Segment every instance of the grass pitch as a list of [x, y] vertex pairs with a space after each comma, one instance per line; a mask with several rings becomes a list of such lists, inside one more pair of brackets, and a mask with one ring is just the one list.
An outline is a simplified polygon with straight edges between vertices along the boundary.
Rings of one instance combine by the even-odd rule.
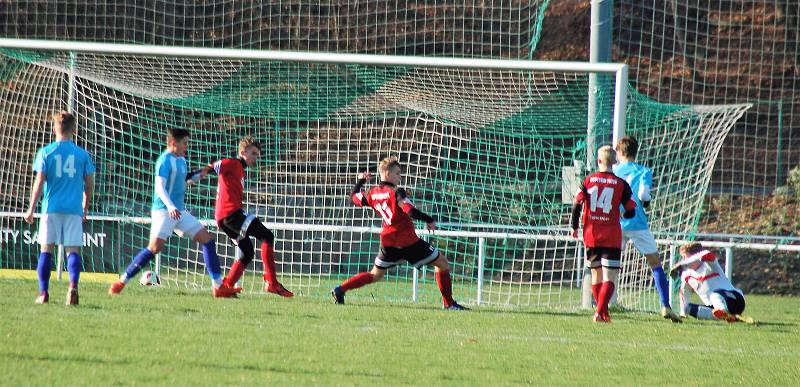
[[172, 288], [145, 288], [133, 283], [117, 298], [107, 297], [107, 284], [83, 282], [80, 307], [64, 307], [65, 283], [52, 282], [50, 305], [33, 305], [37, 290], [36, 280], [0, 279], [0, 385], [263, 385], [277, 383], [284, 385], [491, 385], [534, 384], [713, 385], [726, 384], [795, 385], [800, 378], [800, 298], [747, 296], [747, 312], [760, 322], [755, 326], [691, 320], [675, 325], [653, 314], [615, 313], [612, 325], [591, 324], [589, 312], [565, 313], [551, 311], [478, 309], [467, 312], [449, 312], [430, 305], [358, 301], [342, 306], [320, 300], [300, 297], [288, 300], [268, 295], [245, 294], [239, 300], [216, 300], [207, 293], [187, 292]]

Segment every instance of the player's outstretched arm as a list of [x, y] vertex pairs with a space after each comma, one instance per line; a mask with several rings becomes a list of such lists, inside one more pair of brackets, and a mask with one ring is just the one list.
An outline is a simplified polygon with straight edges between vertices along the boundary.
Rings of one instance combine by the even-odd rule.
[[351, 191], [351, 199], [353, 203], [357, 206], [368, 206], [369, 204], [366, 197], [363, 192], [363, 187], [371, 177], [370, 172], [366, 171], [357, 175], [357, 181], [356, 183]]
[[202, 168], [194, 170], [190, 172], [186, 175], [186, 183], [199, 183], [208, 173], [215, 172], [214, 164], [210, 164]]
[[37, 203], [42, 193], [43, 186], [46, 179], [46, 175], [42, 172], [37, 172], [35, 179], [32, 185], [30, 198], [29, 207], [24, 216], [25, 221], [30, 224], [33, 223], [34, 216], [33, 215]]
[[674, 265], [673, 265], [669, 271], [669, 275], [673, 278], [676, 279], [680, 276], [682, 269], [682, 262], [679, 262]]
[[408, 197], [407, 192], [401, 188], [396, 190], [397, 200], [401, 205], [401, 209], [413, 219], [418, 220], [425, 221], [427, 230], [436, 230], [436, 224], [435, 219], [431, 216], [421, 211], [414, 206], [412, 201]]

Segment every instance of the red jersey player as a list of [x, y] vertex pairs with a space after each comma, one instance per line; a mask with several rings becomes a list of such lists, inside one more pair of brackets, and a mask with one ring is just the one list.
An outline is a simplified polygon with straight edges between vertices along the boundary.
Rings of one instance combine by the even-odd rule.
[[631, 199], [632, 193], [629, 183], [613, 174], [612, 167], [616, 161], [616, 154], [611, 146], [606, 145], [598, 149], [598, 171], [585, 179], [576, 198], [572, 213], [572, 235], [577, 238], [579, 219], [582, 210], [583, 238], [586, 249], [586, 265], [592, 270], [592, 291], [597, 308], [593, 318], [595, 322], [610, 322], [608, 304], [614, 292], [620, 266], [622, 233], [620, 222], [620, 204], [625, 208], [624, 217], [629, 219], [635, 215], [636, 203]]
[[416, 235], [412, 219], [425, 221], [429, 230], [436, 229], [435, 219], [416, 209], [404, 190], [398, 187], [402, 178], [401, 166], [396, 158], [385, 158], [379, 165], [381, 182], [365, 193], [361, 190], [371, 176], [369, 172], [359, 174], [357, 183], [350, 194], [354, 205], [371, 207], [382, 219], [381, 246], [380, 251], [374, 261], [374, 266], [371, 271], [358, 273], [332, 290], [331, 294], [337, 304], [344, 304], [346, 292], [382, 279], [388, 269], [406, 261], [418, 268], [424, 265], [434, 265], [436, 278], [443, 300], [443, 308], [453, 310], [467, 310], [452, 298], [452, 288], [449, 264], [447, 260], [438, 250]]
[[242, 257], [235, 261], [229, 273], [223, 281], [226, 286], [234, 287], [243, 274], [246, 267], [253, 259], [255, 254], [253, 244], [250, 240], [251, 235], [261, 241], [261, 258], [264, 268], [265, 291], [287, 297], [292, 297], [293, 293], [288, 290], [277, 280], [275, 264], [274, 235], [271, 230], [267, 229], [256, 216], [243, 210], [243, 195], [246, 167], [255, 165], [261, 154], [261, 143], [251, 137], [245, 137], [239, 142], [238, 158], [224, 158], [207, 166], [192, 176], [192, 180], [198, 181], [208, 173], [212, 171], [218, 175], [218, 183], [215, 207], [215, 218], [219, 228], [223, 231], [242, 252]]

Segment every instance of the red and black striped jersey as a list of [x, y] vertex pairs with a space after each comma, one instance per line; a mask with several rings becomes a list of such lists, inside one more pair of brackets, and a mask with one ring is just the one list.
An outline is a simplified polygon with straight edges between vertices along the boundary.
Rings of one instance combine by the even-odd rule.
[[383, 182], [366, 192], [361, 191], [361, 180], [352, 193], [352, 201], [359, 206], [369, 206], [381, 217], [383, 224], [381, 235], [381, 246], [402, 248], [412, 245], [419, 240], [411, 217], [428, 222], [433, 222], [432, 218], [416, 209], [404, 190], [388, 182]]
[[215, 219], [219, 222], [234, 211], [242, 209], [245, 169], [246, 164], [242, 159], [236, 158], [225, 158], [215, 162], [211, 165], [214, 171], [218, 176], [218, 181], [215, 208]]
[[575, 200], [576, 206], [581, 205], [584, 243], [587, 247], [621, 248], [622, 236], [620, 221], [620, 205], [624, 206], [625, 211], [632, 211], [637, 207], [632, 198], [632, 192], [628, 182], [610, 172], [598, 172], [589, 176], [584, 180]]

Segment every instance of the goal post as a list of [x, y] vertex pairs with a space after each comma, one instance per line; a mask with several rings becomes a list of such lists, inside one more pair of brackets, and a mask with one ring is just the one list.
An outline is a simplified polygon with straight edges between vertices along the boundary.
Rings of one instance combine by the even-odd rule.
[[[264, 143], [263, 160], [247, 172], [245, 207], [275, 230], [279, 276], [288, 288], [303, 296], [326, 297], [330, 288], [356, 272], [369, 270], [379, 246], [379, 222], [369, 210], [353, 207], [347, 196], [358, 172], [373, 170], [382, 157], [397, 155], [404, 166], [404, 183], [418, 207], [438, 218], [441, 231], [421, 234], [444, 253], [452, 265], [455, 298], [474, 304], [572, 309], [579, 307], [583, 247], [568, 235], [570, 203], [564, 199], [565, 167], [580, 175], [576, 161], [587, 160], [589, 74], [612, 74], [608, 91], [598, 94], [599, 102], [613, 107], [613, 133], [633, 133], [643, 142], [643, 160], [656, 170], [653, 213], [658, 231], [688, 233], [696, 230], [696, 218], [720, 142], [748, 105], [734, 105], [703, 108], [661, 105], [628, 90], [626, 65], [615, 64], [337, 54], [0, 39], [2, 74], [0, 93], [0, 152], [4, 152], [0, 177], [9, 187], [0, 197], [4, 214], [21, 214], [31, 182], [30, 166], [35, 149], [52, 140], [46, 114], [73, 102], [78, 121], [78, 143], [91, 153], [98, 167], [94, 220], [87, 224], [87, 241], [105, 233], [105, 244], [89, 244], [84, 253], [87, 270], [119, 272], [147, 241], [149, 224], [127, 220], [148, 215], [154, 162], [164, 146], [164, 130], [178, 126], [192, 131], [188, 162], [193, 169], [223, 157], [235, 157], [239, 137], [253, 135]], [[439, 303], [431, 270], [393, 269], [385, 282], [351, 294], [353, 300], [385, 299]], [[173, 237], [162, 254], [161, 273], [164, 284], [204, 289], [209, 286], [198, 245], [186, 239]], [[0, 229], [6, 230], [1, 267], [30, 269], [35, 248], [21, 236], [36, 230], [12, 215], [0, 217]], [[235, 260], [236, 250], [211, 222], [215, 187], [213, 178], [187, 190], [187, 206], [216, 235], [218, 250], [226, 268]], [[620, 303], [630, 299], [632, 308], [650, 308], [649, 274], [633, 270], [620, 289]], [[261, 262], [248, 270], [242, 284], [250, 292], [261, 289]], [[605, 133], [604, 142], [612, 141], [612, 133]]]

